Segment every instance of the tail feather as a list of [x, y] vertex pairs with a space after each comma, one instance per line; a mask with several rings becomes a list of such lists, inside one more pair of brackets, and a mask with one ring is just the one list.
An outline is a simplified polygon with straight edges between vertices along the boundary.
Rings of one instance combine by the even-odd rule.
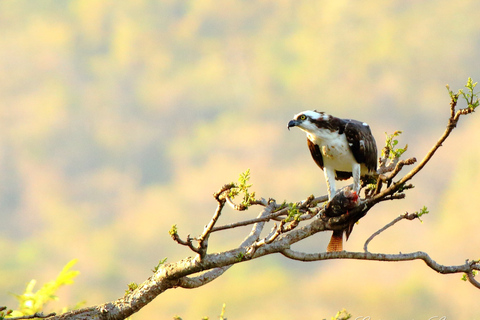
[[329, 243], [327, 247], [327, 252], [338, 252], [343, 250], [343, 230], [334, 230]]

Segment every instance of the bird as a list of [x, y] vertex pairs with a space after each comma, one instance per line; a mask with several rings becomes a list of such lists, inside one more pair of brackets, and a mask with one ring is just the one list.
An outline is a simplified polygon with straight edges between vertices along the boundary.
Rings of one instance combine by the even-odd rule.
[[[288, 124], [288, 128], [297, 127], [307, 133], [307, 145], [316, 164], [323, 170], [327, 185], [328, 201], [325, 207], [325, 216], [337, 216], [347, 212], [357, 205], [361, 186], [360, 179], [376, 174], [377, 168], [377, 149], [376, 142], [368, 124], [364, 122], [351, 119], [342, 119], [314, 110], [308, 110], [297, 114]], [[353, 223], [345, 230], [334, 230], [330, 241], [327, 247], [327, 252], [343, 251], [343, 233], [346, 232], [347, 239], [353, 228]], [[353, 176], [353, 188], [347, 187], [337, 194], [335, 180], [346, 180]]]
[[293, 120], [289, 121], [288, 128], [297, 127], [307, 133], [307, 144], [313, 159], [318, 166], [323, 170], [328, 189], [328, 200], [331, 201], [336, 193], [335, 180], [346, 180], [353, 176], [353, 191], [359, 193], [361, 185], [360, 181], [361, 179], [375, 174], [377, 170], [377, 149], [376, 142], [368, 124], [364, 122], [351, 119], [342, 119], [327, 114], [323, 112], [307, 110], [300, 113], [294, 116]]

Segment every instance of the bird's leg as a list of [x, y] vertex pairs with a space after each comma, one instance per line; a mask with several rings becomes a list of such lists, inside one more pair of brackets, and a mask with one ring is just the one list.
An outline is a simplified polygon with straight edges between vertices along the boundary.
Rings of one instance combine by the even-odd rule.
[[325, 166], [324, 168], [324, 173], [327, 184], [328, 190], [328, 196], [330, 202], [336, 194], [335, 178], [335, 174], [334, 170], [328, 169]]
[[360, 188], [360, 182], [361, 168], [360, 164], [356, 163], [352, 165], [352, 167], [353, 185], [353, 191], [354, 191], [358, 194], [359, 194]]

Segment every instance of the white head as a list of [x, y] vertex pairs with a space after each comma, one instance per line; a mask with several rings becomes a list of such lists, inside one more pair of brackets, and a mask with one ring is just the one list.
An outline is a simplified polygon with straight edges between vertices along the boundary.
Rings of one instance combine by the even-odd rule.
[[313, 133], [319, 130], [319, 125], [317, 124], [324, 122], [328, 122], [331, 118], [331, 116], [326, 114], [322, 112], [307, 110], [295, 115], [293, 120], [288, 123], [288, 129], [295, 126], [309, 133]]

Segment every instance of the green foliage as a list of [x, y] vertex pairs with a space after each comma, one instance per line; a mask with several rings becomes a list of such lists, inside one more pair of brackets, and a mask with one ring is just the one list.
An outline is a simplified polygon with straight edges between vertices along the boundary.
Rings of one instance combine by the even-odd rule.
[[418, 211], [418, 216], [420, 217], [425, 214], [428, 214], [429, 212], [427, 207], [425, 206], [423, 206], [421, 210], [420, 211], [419, 213]]
[[178, 233], [178, 229], [176, 223], [174, 226], [173, 224], [170, 230], [169, 229], [169, 234], [172, 236], [176, 235]]
[[154, 273], [157, 272], [161, 265], [162, 266], [167, 261], [167, 257], [163, 258], [165, 259], [161, 259], [157, 265], [152, 270]]
[[[467, 278], [467, 274], [463, 274], [461, 278], [462, 281], [466, 281], [468, 280]], [[472, 272], [475, 277], [478, 273], [478, 272], [477, 270], [473, 270]]]
[[12, 315], [11, 314], [13, 311], [4, 306], [0, 306], [0, 320], [4, 320], [6, 316]]
[[126, 295], [134, 291], [138, 288], [138, 284], [134, 282], [132, 282], [126, 287], [128, 287], [125, 291], [125, 295]]
[[222, 308], [221, 315], [220, 313], [219, 319], [222, 320], [226, 320], [225, 315], [226, 304], [224, 303], [223, 302]]
[[478, 99], [478, 93], [475, 93], [474, 90], [477, 84], [477, 82], [473, 83], [472, 79], [469, 77], [465, 86], [468, 90], [466, 94], [463, 90], [459, 90], [459, 91], [462, 95], [466, 101], [468, 105], [468, 108], [474, 110], [479, 104], [480, 103]]
[[421, 216], [429, 213], [428, 208], [425, 206], [423, 206], [421, 210], [420, 208], [420, 211], [414, 212], [417, 214], [417, 218], [419, 219], [422, 224], [423, 222], [424, 221], [420, 219]]
[[[469, 280], [467, 279], [467, 275], [466, 273], [462, 276], [461, 280], [465, 281]], [[480, 259], [476, 260], [474, 260], [470, 263], [474, 264], [478, 264], [480, 263]], [[474, 277], [477, 276], [478, 272], [477, 270], [472, 270], [472, 273]]]
[[351, 318], [352, 316], [346, 309], [342, 309], [342, 310], [337, 312], [337, 313], [333, 318], [332, 316], [331, 320], [347, 320]]
[[[387, 157], [393, 160], [393, 159], [398, 158], [405, 152], [406, 152], [408, 148], [408, 144], [406, 144], [404, 148], [394, 148], [398, 145], [398, 140], [396, 139], [395, 138], [402, 134], [402, 131], [396, 131], [392, 134], [389, 134], [385, 132], [386, 138], [386, 143], [385, 141], [386, 148], [382, 151], [382, 155], [383, 157]], [[387, 150], [388, 154], [385, 154], [385, 150]]]
[[416, 187], [412, 184], [402, 184], [399, 188], [397, 192], [397, 193], [401, 193], [405, 190], [412, 189]]
[[283, 202], [283, 203], [278, 206], [278, 208], [277, 208], [272, 212], [276, 212], [285, 208], [289, 206], [290, 204], [287, 203], [285, 199]]
[[368, 183], [365, 188], [367, 190], [371, 191], [376, 189], [376, 183]]
[[237, 261], [239, 261], [239, 262], [243, 260], [244, 256], [244, 253], [242, 252], [240, 252], [238, 253], [236, 259], [237, 257]]
[[459, 94], [454, 93], [450, 88], [450, 87], [447, 83], [446, 87], [449, 93], [450, 97], [453, 100], [451, 101], [457, 102], [458, 100], [458, 98]]
[[288, 204], [288, 214], [286, 218], [285, 217], [285, 222], [289, 222], [293, 220], [298, 220], [302, 214], [298, 208], [296, 203], [292, 203]]
[[458, 101], [458, 97], [461, 96], [463, 97], [467, 104], [467, 108], [471, 110], [474, 110], [479, 106], [480, 102], [478, 96], [478, 91], [476, 94], [474, 90], [477, 84], [477, 82], [474, 83], [472, 79], [469, 77], [465, 86], [466, 90], [467, 88], [467, 92], [466, 92], [462, 89], [461, 89], [457, 91], [459, 92], [455, 93], [450, 89], [449, 85], [446, 86], [450, 96], [453, 101], [456, 102]]
[[240, 204], [243, 208], [247, 209], [252, 203], [256, 201], [255, 198], [255, 192], [250, 192], [249, 189], [253, 185], [248, 183], [250, 179], [250, 169], [248, 169], [243, 173], [241, 173], [238, 180], [238, 184], [234, 183], [235, 187], [231, 189], [229, 193], [229, 197], [233, 199], [240, 194], [243, 194], [243, 198], [241, 204]]
[[55, 280], [44, 284], [38, 291], [34, 292], [33, 290], [36, 284], [36, 280], [31, 280], [28, 284], [23, 294], [20, 295], [12, 294], [19, 302], [18, 310], [14, 310], [10, 315], [14, 317], [18, 317], [32, 315], [38, 312], [41, 312], [47, 303], [54, 300], [58, 300], [56, 293], [59, 288], [64, 285], [72, 284], [74, 279], [79, 273], [79, 271], [70, 270], [77, 261], [76, 258], [67, 263]]

